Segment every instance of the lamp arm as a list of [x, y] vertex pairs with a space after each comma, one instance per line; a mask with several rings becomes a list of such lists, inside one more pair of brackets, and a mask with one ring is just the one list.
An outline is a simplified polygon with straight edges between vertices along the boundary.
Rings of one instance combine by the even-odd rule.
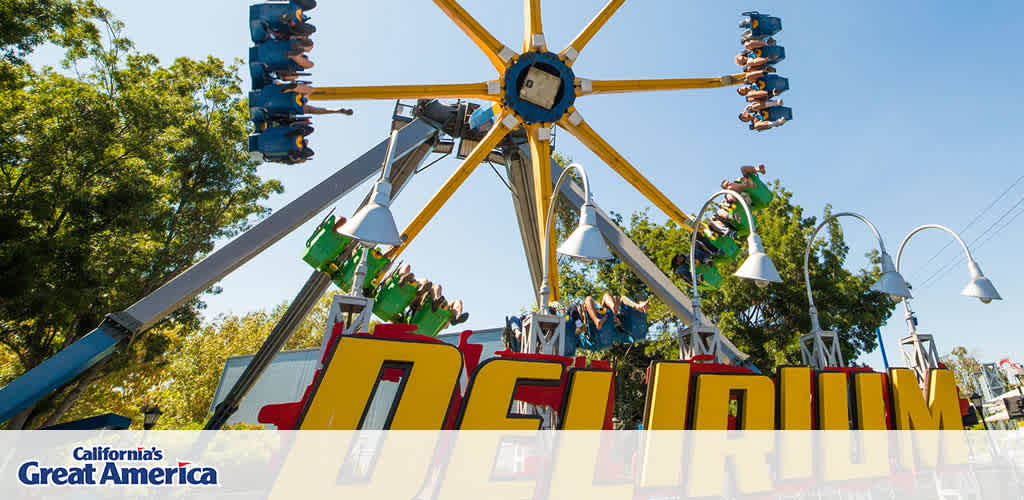
[[[545, 224], [545, 230], [542, 236], [541, 245], [546, 247], [548, 236], [552, 230], [554, 210], [556, 205], [555, 200], [559, 193], [560, 186], [568, 176], [568, 174], [572, 169], [578, 172], [583, 182], [584, 192], [584, 205], [592, 205], [589, 188], [589, 183], [585, 172], [581, 165], [577, 163], [573, 163], [564, 169], [554, 185]], [[548, 283], [549, 276], [548, 259], [544, 257], [542, 264], [542, 280], [539, 295], [538, 307], [547, 307], [548, 297], [550, 290]]]
[[383, 164], [382, 174], [380, 180], [386, 181], [390, 181], [391, 168], [394, 161], [393, 155], [395, 150], [395, 146], [397, 142], [398, 134], [398, 129], [391, 131], [390, 139]]
[[693, 301], [695, 321], [700, 321], [700, 299], [696, 279], [695, 252], [696, 243], [701, 219], [706, 210], [714, 201], [718, 197], [724, 195], [732, 195], [743, 207], [748, 220], [751, 234], [755, 234], [756, 231], [751, 211], [747, 203], [739, 193], [733, 190], [723, 189], [713, 194], [703, 205], [696, 215], [693, 225], [694, 229], [691, 233], [690, 259], [691, 283], [693, 291]]
[[[965, 243], [956, 232], [945, 226], [937, 224], [925, 224], [914, 229], [903, 239], [898, 250], [896, 260], [896, 270], [899, 271], [901, 258], [904, 249], [911, 237], [920, 232], [926, 229], [940, 229], [952, 235], [961, 246], [968, 259], [969, 264], [974, 262], [973, 256]], [[907, 314], [907, 320], [912, 331], [916, 329], [913, 320], [913, 312], [910, 308], [908, 299], [903, 300]], [[972, 279], [974, 278], [974, 271], [975, 267], [969, 265]]]
[[937, 224], [925, 224], [913, 229], [903, 240], [898, 250], [896, 261], [896, 267], [897, 273], [900, 269], [900, 259], [903, 252], [904, 248], [912, 236], [926, 229], [931, 229], [931, 228], [943, 230], [953, 236], [961, 246], [969, 261], [974, 261], [973, 257], [968, 247], [958, 234], [949, 228], [945, 226]]
[[804, 267], [803, 269], [811, 319], [811, 331], [820, 330], [820, 325], [817, 310], [814, 303], [812, 289], [810, 284], [809, 271], [809, 257], [812, 246], [819, 231], [829, 223], [841, 217], [848, 216], [860, 220], [869, 226], [878, 241], [880, 250], [882, 254], [886, 253], [884, 243], [876, 227], [866, 218], [859, 214], [851, 212], [841, 212], [832, 215], [820, 223], [811, 234], [804, 252]]

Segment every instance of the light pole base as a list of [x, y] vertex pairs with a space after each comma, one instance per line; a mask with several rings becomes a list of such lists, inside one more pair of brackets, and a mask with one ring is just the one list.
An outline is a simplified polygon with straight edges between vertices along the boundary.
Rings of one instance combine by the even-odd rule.
[[803, 363], [815, 370], [820, 370], [831, 367], [841, 367], [845, 366], [840, 347], [838, 333], [818, 329], [808, 334], [801, 336], [800, 343]]

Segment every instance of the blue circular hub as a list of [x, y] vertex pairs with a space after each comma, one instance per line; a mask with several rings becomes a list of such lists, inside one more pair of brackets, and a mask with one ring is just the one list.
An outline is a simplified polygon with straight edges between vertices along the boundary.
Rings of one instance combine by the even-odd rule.
[[575, 77], [570, 67], [563, 62], [556, 54], [549, 52], [527, 52], [519, 57], [517, 61], [506, 70], [504, 78], [505, 93], [504, 104], [518, 115], [527, 124], [556, 122], [564, 115], [575, 100]]

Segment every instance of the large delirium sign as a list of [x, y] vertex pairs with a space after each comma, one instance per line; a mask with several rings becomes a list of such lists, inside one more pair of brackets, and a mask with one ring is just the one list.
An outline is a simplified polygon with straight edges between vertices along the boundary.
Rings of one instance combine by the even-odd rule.
[[[541, 417], [520, 411], [523, 402], [553, 407], [560, 415], [558, 428], [568, 430], [597, 430], [610, 427], [614, 396], [612, 367], [592, 362], [588, 368], [582, 358], [510, 353], [478, 363], [480, 351], [457, 347], [417, 335], [381, 333], [375, 335], [337, 336], [330, 355], [301, 404], [294, 428], [354, 430], [362, 428], [381, 379], [400, 382], [383, 427], [396, 430], [537, 430], [542, 424]], [[652, 362], [647, 374], [648, 383], [643, 424], [644, 430], [776, 430], [958, 430], [963, 428], [959, 395], [953, 375], [948, 369], [931, 369], [923, 391], [912, 370], [900, 367], [881, 373], [855, 368], [815, 371], [805, 366], [781, 366], [775, 379], [731, 366], [668, 360]], [[460, 390], [463, 370], [468, 374], [466, 391]]]

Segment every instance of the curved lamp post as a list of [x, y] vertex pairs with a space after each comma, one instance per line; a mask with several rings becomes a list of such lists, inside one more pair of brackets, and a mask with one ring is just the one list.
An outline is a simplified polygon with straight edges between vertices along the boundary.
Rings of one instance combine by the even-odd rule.
[[398, 131], [392, 130], [383, 166], [381, 177], [376, 181], [368, 203], [361, 208], [337, 230], [338, 233], [360, 241], [363, 246], [362, 256], [354, 276], [352, 288], [349, 295], [360, 296], [367, 271], [367, 259], [370, 248], [378, 244], [396, 246], [401, 244], [402, 240], [390, 208], [392, 187], [390, 181], [391, 168], [394, 161], [394, 154]]
[[809, 305], [809, 312], [811, 323], [811, 331], [801, 337], [801, 352], [804, 364], [818, 370], [828, 367], [844, 365], [837, 334], [831, 331], [821, 330], [817, 309], [814, 302], [809, 273], [809, 259], [812, 246], [819, 231], [829, 223], [841, 217], [853, 217], [867, 224], [877, 238], [881, 255], [882, 274], [872, 286], [871, 290], [885, 293], [896, 301], [912, 297], [904, 279], [898, 272], [885, 248], [884, 243], [877, 229], [867, 218], [852, 212], [842, 212], [830, 216], [820, 223], [809, 238], [804, 255], [804, 276]]
[[[596, 224], [597, 219], [596, 208], [591, 197], [588, 180], [582, 166], [574, 162], [562, 172], [554, 186], [540, 244], [545, 247], [552, 229], [555, 203], [561, 185], [568, 177], [568, 173], [573, 170], [577, 171], [582, 179], [584, 190], [584, 203], [580, 210], [580, 223], [557, 249], [558, 253], [586, 261], [609, 259], [613, 256]], [[550, 314], [549, 303], [550, 296], [548, 259], [544, 257], [542, 265], [542, 279], [538, 294], [538, 312], [530, 314], [524, 327], [525, 341], [522, 346], [522, 352], [564, 355], [564, 332], [561, 315]]]
[[756, 230], [752, 213], [747, 203], [739, 193], [728, 189], [715, 192], [704, 204], [696, 215], [691, 236], [690, 255], [690, 273], [693, 293], [692, 304], [694, 315], [694, 322], [681, 333], [680, 342], [680, 359], [691, 359], [699, 355], [708, 355], [717, 360], [721, 351], [720, 347], [721, 335], [716, 325], [704, 324], [703, 316], [700, 310], [700, 297], [697, 281], [695, 252], [700, 222], [704, 213], [717, 197], [725, 195], [731, 196], [743, 206], [749, 224], [750, 232], [747, 238], [748, 246], [748, 257], [733, 275], [741, 278], [753, 280], [759, 286], [766, 286], [771, 282], [777, 283], [782, 281], [772, 261], [764, 251], [762, 242]]
[[[909, 301], [904, 300], [905, 316], [908, 327], [909, 335], [900, 340], [900, 346], [904, 359], [908, 366], [912, 367], [919, 380], [924, 381], [930, 368], [938, 368], [939, 358], [932, 334], [922, 334], [917, 331], [917, 320], [910, 306]], [[947, 227], [936, 224], [926, 224], [913, 229], [903, 240], [898, 250], [895, 269], [899, 270], [903, 251], [910, 238], [925, 229], [938, 229], [946, 232], [953, 236], [962, 248], [967, 258], [970, 281], [962, 291], [961, 295], [978, 298], [981, 302], [986, 304], [1002, 298], [989, 279], [983, 274], [967, 246], [957, 233]]]

